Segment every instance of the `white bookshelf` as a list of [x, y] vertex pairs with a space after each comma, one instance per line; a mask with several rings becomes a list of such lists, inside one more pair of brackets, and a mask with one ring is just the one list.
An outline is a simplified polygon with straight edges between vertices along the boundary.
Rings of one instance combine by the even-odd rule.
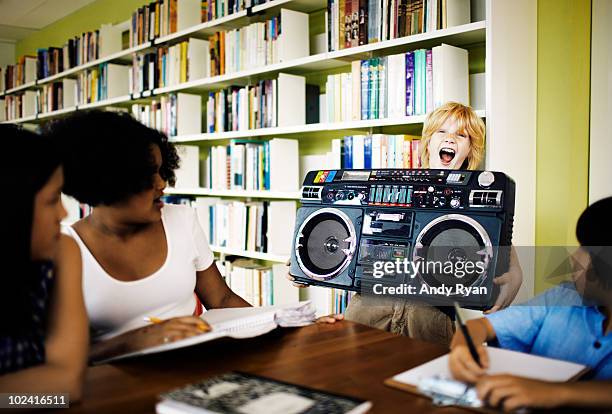
[[267, 16], [276, 13], [281, 7], [296, 11], [305, 12], [309, 12], [325, 8], [327, 4], [327, 0], [274, 0], [267, 3], [253, 7], [251, 16], [245, 10], [217, 19], [202, 23], [186, 29], [155, 39], [154, 44], [159, 45], [165, 44], [169, 42], [178, 41], [189, 37], [204, 38], [222, 29], [229, 29], [241, 27], [258, 20], [263, 16]]
[[[100, 108], [121, 104], [129, 104], [155, 98], [157, 96], [177, 92], [192, 92], [201, 93], [218, 89], [231, 85], [247, 84], [250, 79], [276, 75], [281, 72], [296, 74], [308, 74], [314, 72], [336, 69], [350, 66], [350, 61], [368, 58], [374, 54], [383, 55], [405, 52], [410, 49], [425, 47], [441, 43], [446, 43], [457, 46], [462, 46], [486, 41], [486, 21], [480, 21], [463, 25], [347, 49], [331, 52], [327, 52], [242, 71], [204, 78], [166, 87], [82, 105], [77, 105], [73, 110]], [[202, 136], [177, 137], [175, 142], [184, 142], [238, 138], [255, 136], [278, 135], [287, 135], [305, 133], [315, 133], [329, 130], [358, 129], [407, 124], [418, 124], [423, 122], [424, 116], [393, 119], [363, 120], [350, 122], [319, 124], [310, 124], [303, 127], [290, 127], [286, 131], [282, 128], [227, 132], [211, 134], [199, 134]], [[50, 77], [9, 90], [7, 94], [21, 91], [75, 74], [98, 64], [113, 61], [130, 61], [133, 53], [151, 48], [147, 43], [80, 66]], [[54, 115], [46, 115], [43, 119], [50, 119]], [[22, 120], [12, 120], [13, 123], [26, 122]], [[65, 111], [56, 116], [66, 115]], [[293, 0], [283, 0], [283, 4]], [[278, 1], [273, 1], [277, 7]]]
[[260, 260], [279, 263], [287, 263], [290, 258], [289, 256], [279, 255], [269, 253], [255, 252], [237, 249], [233, 249], [229, 248], [211, 245], [211, 250], [216, 253], [227, 256], [231, 255]]
[[71, 107], [53, 111], [39, 113], [36, 117], [37, 120], [45, 120], [51, 118], [57, 117], [76, 111], [76, 106], [72, 107]]
[[[213, 133], [208, 133], [185, 136], [177, 136], [170, 139], [172, 142], [181, 143], [218, 140], [226, 140], [240, 138], [298, 135], [301, 137], [305, 137], [309, 135], [317, 135], [329, 131], [345, 131], [360, 130], [383, 127], [422, 124], [425, 119], [426, 115], [418, 115], [409, 117], [380, 119], [372, 120], [363, 120], [323, 123], [309, 124], [284, 127], [279, 127], [252, 129], [243, 131], [232, 131]], [[482, 118], [485, 118], [485, 110], [476, 110], [476, 114]]]
[[267, 199], [275, 199], [298, 200], [302, 197], [300, 192], [285, 192], [261, 190], [226, 190], [202, 188], [167, 188], [163, 192], [168, 195], [188, 195], [199, 196], [222, 197], [244, 198]]
[[[180, 84], [84, 105], [76, 105], [76, 110], [145, 102], [161, 95], [177, 92], [203, 93], [220, 89], [230, 85], [245, 85], [255, 80], [271, 78], [280, 73], [307, 75], [350, 67], [351, 61], [406, 52], [420, 48], [428, 48], [445, 43], [460, 47], [478, 44], [485, 46], [485, 108], [476, 108], [479, 116], [486, 118], [487, 134], [485, 168], [503, 171], [513, 178], [517, 185], [516, 208], [514, 230], [514, 244], [518, 246], [533, 246], [535, 242], [535, 204], [536, 162], [535, 157], [537, 90], [537, 4], [531, 0], [471, 0], [473, 23], [331, 52], [326, 52], [252, 69], [194, 80]], [[244, 11], [194, 26], [131, 49], [119, 52], [39, 81], [8, 90], [7, 94], [16, 93], [75, 74], [97, 64], [108, 62], [129, 62], [134, 54], [153, 46], [170, 45], [189, 38], [204, 38], [217, 31], [241, 27], [257, 21], [262, 21], [277, 12], [281, 7], [304, 12], [325, 9], [327, 0], [274, 0], [263, 5], [254, 7], [251, 14]], [[334, 133], [337, 137], [344, 130], [348, 136], [354, 131], [358, 133], [376, 128], [401, 129], [404, 125], [413, 130], [424, 121], [424, 115], [399, 118], [311, 124], [228, 132], [198, 134], [174, 137], [172, 141], [180, 143], [218, 141], [240, 138], [284, 136], [313, 139]], [[167, 194], [187, 194], [200, 196], [257, 198], [262, 199], [299, 199], [299, 194], [257, 191], [212, 190], [196, 188], [192, 189], [167, 190]], [[521, 258], [524, 275], [523, 298], [533, 294], [533, 264], [527, 259]], [[18, 123], [54, 118], [70, 112], [63, 110], [8, 122]], [[245, 257], [260, 258], [243, 251], [231, 252]]]
[[49, 83], [65, 77], [69, 77], [83, 71], [99, 65], [103, 63], [109, 63], [113, 62], [118, 63], [131, 63], [133, 54], [139, 52], [152, 48], [151, 42], [149, 42], [144, 44], [120, 51], [109, 55], [83, 64], [66, 70], [59, 73], [36, 81], [38, 85]]

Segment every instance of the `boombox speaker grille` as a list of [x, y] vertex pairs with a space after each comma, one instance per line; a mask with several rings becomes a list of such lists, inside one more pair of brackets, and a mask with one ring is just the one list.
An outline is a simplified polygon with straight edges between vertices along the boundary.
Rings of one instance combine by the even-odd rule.
[[[480, 285], [486, 276], [492, 256], [492, 244], [489, 236], [483, 227], [471, 217], [455, 214], [450, 214], [436, 218], [422, 229], [416, 239], [413, 260], [422, 261], [425, 265], [419, 275], [424, 282], [431, 286], [452, 286], [459, 284], [467, 287]], [[481, 268], [474, 266], [467, 269], [464, 264], [457, 266], [458, 262], [483, 263]], [[456, 269], [462, 269], [459, 271], [447, 272], [444, 267]]]
[[304, 220], [297, 234], [296, 247], [296, 257], [301, 269], [311, 278], [323, 280], [333, 278], [342, 272], [349, 264], [356, 248], [356, 241], [355, 228], [348, 216], [340, 210], [331, 208], [324, 208], [314, 212]]

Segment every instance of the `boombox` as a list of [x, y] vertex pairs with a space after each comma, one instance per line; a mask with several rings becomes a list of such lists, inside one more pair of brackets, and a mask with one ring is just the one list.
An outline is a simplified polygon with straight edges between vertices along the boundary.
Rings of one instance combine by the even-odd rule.
[[290, 272], [299, 283], [344, 289], [374, 295], [386, 295], [427, 301], [435, 305], [448, 305], [458, 301], [464, 307], [483, 309], [491, 306], [497, 294], [493, 278], [508, 271], [514, 212], [515, 182], [501, 172], [452, 170], [381, 169], [377, 170], [329, 170], [309, 172], [305, 178], [294, 233]]

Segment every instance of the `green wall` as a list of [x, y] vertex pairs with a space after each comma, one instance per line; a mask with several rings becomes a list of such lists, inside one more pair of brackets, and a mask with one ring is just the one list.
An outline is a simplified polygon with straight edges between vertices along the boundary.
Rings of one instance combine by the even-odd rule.
[[83, 32], [91, 31], [99, 28], [102, 24], [111, 23], [115, 24], [129, 19], [133, 11], [142, 5], [149, 2], [143, 0], [98, 0], [55, 22], [36, 33], [16, 44], [16, 57], [26, 54], [35, 55], [37, 48], [43, 48], [51, 46], [61, 46], [70, 38]]
[[[576, 245], [575, 228], [577, 218], [588, 204], [588, 169], [590, 94], [590, 45], [591, 23], [591, 0], [538, 0], [537, 144], [536, 246], [553, 246]], [[545, 280], [551, 269], [547, 269], [544, 258], [539, 255], [536, 259], [536, 293], [549, 287]]]

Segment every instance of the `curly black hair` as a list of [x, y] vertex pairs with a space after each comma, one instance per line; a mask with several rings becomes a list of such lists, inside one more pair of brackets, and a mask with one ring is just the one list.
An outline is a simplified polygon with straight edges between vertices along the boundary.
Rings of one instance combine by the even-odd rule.
[[76, 112], [65, 118], [51, 122], [43, 127], [43, 133], [57, 143], [61, 151], [65, 177], [64, 192], [82, 202], [92, 206], [111, 205], [125, 201], [130, 197], [143, 191], [152, 188], [154, 175], [156, 171], [152, 150], [153, 145], [158, 145], [162, 156], [161, 177], [173, 186], [176, 178], [174, 172], [179, 167], [179, 158], [174, 146], [163, 133], [143, 125], [126, 113], [121, 113], [97, 110]]

